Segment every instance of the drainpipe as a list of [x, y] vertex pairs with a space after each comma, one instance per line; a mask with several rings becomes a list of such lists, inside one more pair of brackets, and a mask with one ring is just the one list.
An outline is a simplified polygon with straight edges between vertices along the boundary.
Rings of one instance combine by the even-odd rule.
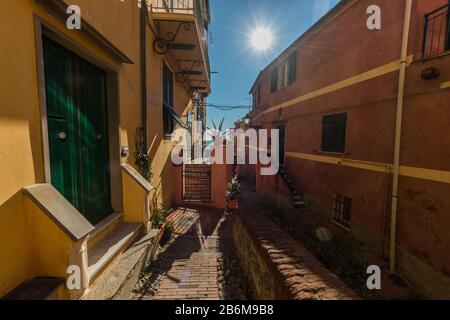
[[408, 45], [412, 7], [412, 0], [406, 0], [405, 16], [404, 23], [402, 42], [399, 82], [397, 106], [395, 134], [395, 151], [394, 156], [393, 179], [392, 197], [391, 220], [390, 251], [390, 271], [395, 273], [396, 265], [396, 248], [397, 226], [398, 194], [401, 145], [401, 137], [403, 113], [406, 71], [407, 61]]
[[148, 147], [148, 139], [147, 134], [148, 130], [147, 119], [147, 59], [147, 19], [148, 9], [147, 5], [146, 0], [141, 0], [141, 27], [140, 25], [141, 33], [141, 115], [142, 119], [143, 139], [144, 148], [147, 153]]

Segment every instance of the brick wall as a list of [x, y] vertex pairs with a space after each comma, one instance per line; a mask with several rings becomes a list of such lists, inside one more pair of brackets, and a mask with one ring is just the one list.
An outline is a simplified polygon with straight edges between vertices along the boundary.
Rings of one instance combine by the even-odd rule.
[[255, 288], [255, 298], [263, 300], [285, 300], [289, 299], [298, 300], [327, 300], [358, 299], [357, 294], [346, 286], [343, 282], [316, 260], [314, 256], [282, 230], [265, 217], [249, 212], [237, 212], [234, 218], [233, 229], [233, 236], [235, 247], [243, 268]]

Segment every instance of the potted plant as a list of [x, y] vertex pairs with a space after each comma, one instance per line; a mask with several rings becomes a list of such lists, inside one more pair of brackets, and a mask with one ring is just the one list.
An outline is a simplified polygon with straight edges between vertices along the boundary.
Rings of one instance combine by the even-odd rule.
[[228, 184], [227, 189], [226, 195], [227, 203], [227, 208], [230, 210], [234, 210], [238, 208], [238, 198], [241, 193], [240, 184], [238, 179], [236, 175], [232, 180], [231, 183]]
[[166, 218], [174, 211], [172, 210], [166, 210], [162, 208], [157, 208], [154, 212], [151, 219], [153, 229], [159, 229], [158, 238], [159, 242], [162, 238], [165, 232], [167, 222]]

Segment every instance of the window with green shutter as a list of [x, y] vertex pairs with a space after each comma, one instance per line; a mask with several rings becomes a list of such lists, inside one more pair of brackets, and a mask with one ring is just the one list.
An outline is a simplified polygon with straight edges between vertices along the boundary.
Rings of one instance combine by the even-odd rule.
[[347, 124], [347, 113], [342, 113], [340, 114], [331, 115], [323, 117], [323, 121], [322, 142], [321, 150], [326, 152], [345, 153], [346, 122]]
[[287, 60], [272, 69], [271, 74], [271, 93], [277, 92], [277, 91], [290, 85], [296, 81], [297, 63], [297, 52], [293, 52], [288, 58]]
[[273, 93], [277, 91], [278, 89], [278, 69], [276, 66], [271, 72], [271, 92]]
[[168, 65], [164, 64], [163, 69], [163, 130], [164, 134], [171, 134], [174, 130], [174, 121], [172, 115], [174, 104], [173, 74], [167, 66]]
[[289, 58], [288, 67], [288, 84], [291, 84], [295, 82], [296, 78], [297, 59], [297, 52], [293, 52], [290, 56]]

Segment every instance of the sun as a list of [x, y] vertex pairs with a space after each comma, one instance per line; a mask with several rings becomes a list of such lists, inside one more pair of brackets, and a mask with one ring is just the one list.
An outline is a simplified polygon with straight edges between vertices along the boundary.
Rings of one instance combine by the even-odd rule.
[[251, 37], [251, 45], [255, 50], [260, 51], [265, 51], [271, 48], [271, 47], [273, 43], [273, 37], [272, 33], [269, 29], [261, 27], [258, 27], [252, 32]]

